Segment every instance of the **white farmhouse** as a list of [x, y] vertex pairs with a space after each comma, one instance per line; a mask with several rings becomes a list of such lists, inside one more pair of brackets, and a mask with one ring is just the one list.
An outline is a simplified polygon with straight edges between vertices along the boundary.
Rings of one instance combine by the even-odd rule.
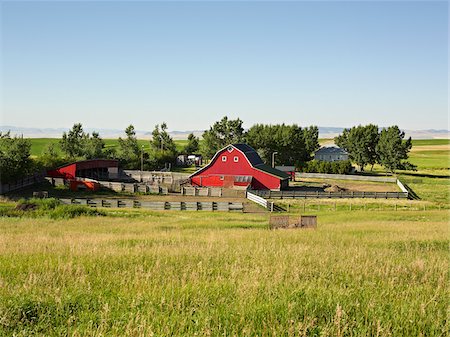
[[342, 161], [350, 159], [348, 153], [344, 150], [336, 146], [332, 146], [330, 147], [323, 147], [316, 151], [314, 156], [315, 160], [322, 161], [332, 162], [337, 161]]

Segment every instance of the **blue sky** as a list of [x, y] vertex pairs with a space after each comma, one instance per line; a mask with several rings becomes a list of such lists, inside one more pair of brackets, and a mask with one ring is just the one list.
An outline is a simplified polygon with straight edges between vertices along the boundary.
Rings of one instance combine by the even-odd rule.
[[302, 125], [334, 126], [343, 127], [374, 122], [381, 126], [396, 124], [405, 129], [448, 129], [448, 5], [446, 1], [406, 2], [357, 2], [113, 2], [6, 2], [1, 3], [2, 124], [29, 127], [69, 127], [79, 121], [86, 127], [123, 129], [131, 123], [139, 130], [152, 130], [155, 124], [166, 121], [170, 130], [203, 130], [223, 116], [243, 119], [245, 128], [257, 123], [296, 123]]

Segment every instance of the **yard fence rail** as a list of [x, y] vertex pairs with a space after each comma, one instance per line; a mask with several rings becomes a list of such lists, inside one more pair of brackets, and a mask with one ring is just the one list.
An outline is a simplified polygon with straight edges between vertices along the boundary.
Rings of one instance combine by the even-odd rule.
[[37, 173], [31, 176], [25, 177], [12, 183], [0, 184], [0, 194], [2, 194], [14, 191], [25, 188], [32, 185], [42, 182], [45, 180], [45, 176], [44, 172], [40, 173]]
[[330, 179], [343, 180], [368, 181], [377, 182], [396, 183], [398, 178], [392, 177], [368, 176], [360, 175], [353, 175], [331, 174], [313, 173], [295, 172], [295, 179], [308, 178]]
[[255, 190], [251, 193], [262, 198], [275, 199], [301, 199], [324, 198], [328, 199], [345, 198], [361, 198], [384, 199], [404, 199], [408, 198], [409, 192], [352, 192], [348, 191], [334, 192], [308, 191], [282, 191], [260, 190]]
[[150, 201], [127, 199], [96, 199], [74, 198], [70, 199], [66, 198], [67, 199], [59, 199], [63, 204], [72, 205], [83, 205], [93, 207], [116, 208], [139, 208], [153, 210], [178, 210], [185, 211], [183, 210], [200, 211], [243, 211], [244, 207], [242, 202], [201, 202], [191, 201], [187, 202], [167, 201]]

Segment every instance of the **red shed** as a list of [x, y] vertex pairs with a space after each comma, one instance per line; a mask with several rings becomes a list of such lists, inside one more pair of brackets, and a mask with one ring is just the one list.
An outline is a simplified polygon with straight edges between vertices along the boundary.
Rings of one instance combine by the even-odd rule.
[[117, 176], [118, 170], [118, 160], [95, 159], [93, 160], [88, 160], [76, 162], [62, 166], [56, 169], [47, 171], [47, 176], [55, 178], [63, 178], [68, 180], [72, 180], [78, 177], [90, 178], [99, 180], [103, 179], [114, 178]]
[[190, 176], [191, 184], [195, 186], [214, 186], [219, 187], [250, 186], [254, 189], [264, 189], [279, 190], [287, 187], [288, 183], [289, 177], [286, 173], [264, 164], [261, 158], [253, 148], [246, 144], [231, 144], [216, 153], [210, 163]]

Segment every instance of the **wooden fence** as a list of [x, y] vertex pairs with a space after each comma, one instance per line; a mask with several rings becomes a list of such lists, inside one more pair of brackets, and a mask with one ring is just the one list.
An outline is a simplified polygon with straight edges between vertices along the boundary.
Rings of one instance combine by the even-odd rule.
[[152, 210], [176, 210], [209, 211], [243, 211], [244, 207], [242, 202], [201, 202], [191, 201], [187, 202], [167, 201], [150, 201], [127, 199], [93, 199], [76, 198], [72, 199], [59, 199], [63, 204], [82, 205], [93, 207], [120, 208], [140, 208]]
[[259, 195], [253, 192], [257, 192], [258, 191], [253, 191], [251, 192], [247, 191], [246, 196], [247, 199], [254, 202], [267, 209], [270, 209], [270, 203], [265, 199]]
[[329, 174], [315, 173], [311, 173], [295, 172], [295, 179], [308, 178], [330, 179], [341, 180], [367, 181], [376, 182], [396, 183], [397, 178], [393, 177], [371, 176], [359, 175], [355, 175]]
[[2, 184], [0, 184], [0, 194], [2, 194], [10, 192], [28, 187], [34, 184], [42, 182], [45, 180], [45, 175], [43, 171], [42, 173], [38, 173], [31, 176], [25, 177], [19, 180], [12, 183]]
[[355, 192], [343, 191], [339, 192], [305, 191], [288, 191], [290, 190], [284, 191], [256, 190], [252, 190], [251, 193], [252, 194], [259, 196], [263, 198], [276, 199], [300, 199], [323, 198], [327, 199], [334, 198], [362, 198], [385, 199], [404, 199], [408, 198], [408, 192]]

